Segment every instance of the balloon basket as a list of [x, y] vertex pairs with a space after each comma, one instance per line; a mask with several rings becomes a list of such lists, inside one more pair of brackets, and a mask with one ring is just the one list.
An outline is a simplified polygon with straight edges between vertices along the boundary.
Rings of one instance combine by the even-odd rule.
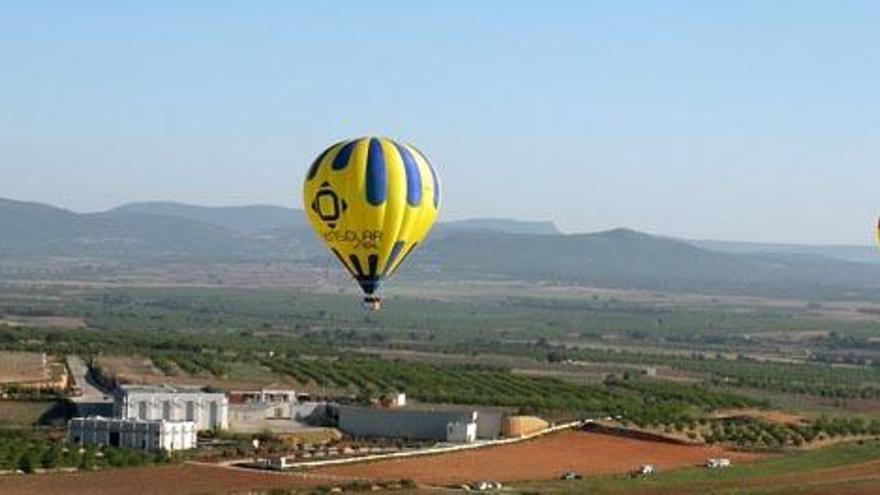
[[376, 312], [381, 310], [381, 298], [374, 296], [368, 296], [363, 299], [363, 306], [365, 310]]

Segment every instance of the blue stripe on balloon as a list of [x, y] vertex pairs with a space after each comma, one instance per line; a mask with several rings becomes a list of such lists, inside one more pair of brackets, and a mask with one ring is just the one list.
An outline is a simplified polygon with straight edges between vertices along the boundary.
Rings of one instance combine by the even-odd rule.
[[345, 144], [340, 150], [335, 157], [332, 164], [332, 168], [335, 170], [343, 170], [348, 166], [352, 152], [358, 140], [354, 140]]
[[421, 151], [414, 147], [412, 147], [427, 164], [432, 176], [434, 188], [434, 201], [433, 201], [435, 209], [439, 208], [440, 196], [440, 187], [435, 170], [434, 169], [430, 162]]
[[386, 167], [383, 150], [380, 141], [375, 138], [371, 138], [369, 144], [366, 173], [366, 196], [367, 200], [371, 205], [378, 206], [385, 202], [386, 198]]
[[417, 165], [412, 155], [404, 146], [394, 143], [403, 161], [406, 176], [407, 190], [407, 201], [409, 205], [415, 207], [419, 205], [421, 201], [421, 196], [422, 190], [420, 173]]
[[434, 205], [435, 209], [439, 208], [440, 196], [441, 192], [439, 182], [437, 178], [436, 173], [432, 165], [428, 163], [430, 171], [432, 176], [434, 187]]

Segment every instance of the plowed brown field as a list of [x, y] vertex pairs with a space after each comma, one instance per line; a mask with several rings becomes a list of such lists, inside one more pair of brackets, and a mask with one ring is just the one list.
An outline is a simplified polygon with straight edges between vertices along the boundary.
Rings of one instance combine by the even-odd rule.
[[654, 464], [658, 470], [701, 464], [711, 457], [728, 457], [736, 463], [756, 459], [759, 455], [729, 451], [720, 447], [690, 446], [646, 441], [592, 433], [569, 431], [521, 443], [433, 456], [427, 456], [321, 468], [311, 472], [318, 474], [374, 479], [412, 479], [423, 484], [451, 485], [481, 479], [490, 479], [502, 481], [556, 479], [565, 471], [572, 470], [584, 475], [590, 475], [625, 472], [641, 464]]

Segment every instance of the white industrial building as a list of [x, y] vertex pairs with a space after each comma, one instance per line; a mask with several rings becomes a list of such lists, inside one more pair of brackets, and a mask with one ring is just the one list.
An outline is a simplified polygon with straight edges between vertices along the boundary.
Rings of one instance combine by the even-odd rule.
[[473, 421], [469, 422], [451, 422], [447, 424], [447, 430], [446, 441], [452, 443], [475, 443], [477, 436], [477, 426], [476, 417], [477, 413], [475, 411]]
[[149, 450], [165, 450], [170, 452], [195, 448], [197, 444], [197, 430], [194, 422], [189, 421], [146, 420], [94, 417], [74, 418], [68, 421], [68, 441], [74, 444], [85, 445], [99, 445]]
[[473, 443], [479, 435], [479, 413], [472, 409], [446, 409], [434, 410], [399, 408], [387, 408], [334, 404], [328, 408], [328, 417], [341, 430], [349, 435], [359, 437], [400, 438], [443, 441], [455, 443]]
[[224, 393], [206, 392], [200, 389], [177, 388], [166, 385], [119, 385], [114, 400], [114, 416], [118, 418], [146, 420], [184, 421], [193, 422], [197, 430], [228, 429], [228, 399]]

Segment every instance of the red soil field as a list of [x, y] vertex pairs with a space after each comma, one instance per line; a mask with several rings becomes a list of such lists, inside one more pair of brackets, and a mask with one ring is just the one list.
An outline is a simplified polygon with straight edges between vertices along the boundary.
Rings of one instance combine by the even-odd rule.
[[[450, 485], [481, 479], [492, 479], [504, 481], [557, 479], [563, 471], [572, 470], [584, 475], [593, 475], [625, 472], [640, 464], [653, 464], [660, 470], [700, 464], [708, 457], [729, 457], [737, 464], [755, 459], [760, 455], [728, 451], [720, 447], [689, 446], [654, 442], [592, 433], [569, 431], [517, 444], [448, 454], [321, 468], [302, 474], [287, 474], [197, 465], [190, 465], [110, 470], [86, 473], [65, 473], [23, 476], [0, 476], [0, 493], [7, 495], [65, 494], [69, 495], [135, 493], [141, 495], [238, 493], [275, 488], [301, 488], [339, 484], [354, 479], [413, 479], [423, 484]], [[880, 493], [880, 459], [865, 463], [818, 470], [805, 473], [779, 474], [744, 480], [713, 481], [711, 485], [697, 483], [680, 487], [680, 493], [700, 494], [712, 490], [798, 486], [805, 493], [833, 493], [860, 495]], [[665, 488], [632, 486], [633, 492], [642, 495], [661, 495]]]
[[412, 479], [419, 483], [437, 485], [454, 485], [481, 479], [504, 481], [558, 479], [563, 472], [572, 470], [586, 476], [591, 475], [626, 472], [642, 464], [653, 464], [659, 470], [702, 464], [710, 457], [728, 457], [735, 463], [757, 459], [759, 455], [731, 451], [715, 446], [692, 446], [646, 441], [593, 433], [568, 431], [517, 444], [438, 455], [319, 468], [311, 472], [318, 474], [373, 479]]

